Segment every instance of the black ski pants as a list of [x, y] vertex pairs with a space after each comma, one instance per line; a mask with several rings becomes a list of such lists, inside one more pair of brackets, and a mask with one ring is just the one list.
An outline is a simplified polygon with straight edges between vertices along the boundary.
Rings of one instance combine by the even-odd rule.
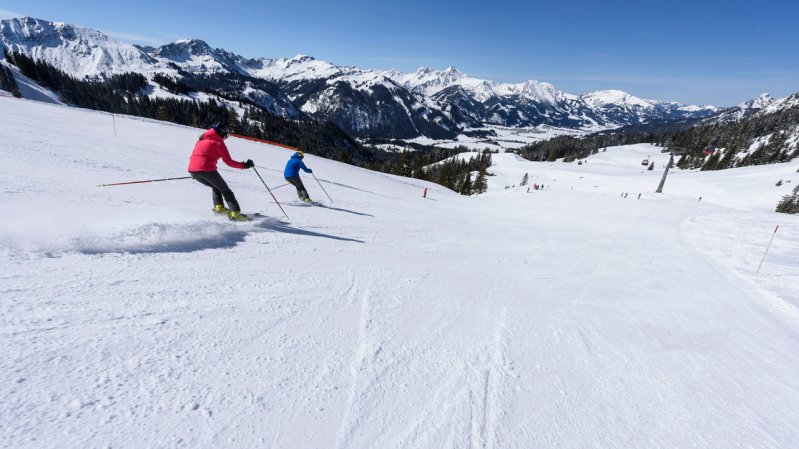
[[303, 183], [299, 176], [295, 177], [288, 177], [284, 179], [296, 187], [298, 196], [302, 200], [309, 199], [309, 194], [305, 188]]
[[204, 185], [212, 188], [212, 198], [214, 205], [224, 205], [222, 198], [226, 201], [229, 209], [235, 211], [240, 212], [241, 210], [234, 194], [221, 176], [217, 171], [209, 171], [205, 172], [190, 172], [191, 177]]

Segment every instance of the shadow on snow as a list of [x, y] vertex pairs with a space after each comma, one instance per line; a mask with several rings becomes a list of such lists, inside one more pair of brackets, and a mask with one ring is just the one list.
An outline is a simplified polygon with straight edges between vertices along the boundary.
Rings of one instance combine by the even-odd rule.
[[262, 220], [256, 224], [257, 227], [283, 233], [325, 238], [341, 241], [347, 241], [361, 243], [366, 243], [361, 240], [343, 237], [306, 230], [293, 227], [284, 222], [276, 220]]

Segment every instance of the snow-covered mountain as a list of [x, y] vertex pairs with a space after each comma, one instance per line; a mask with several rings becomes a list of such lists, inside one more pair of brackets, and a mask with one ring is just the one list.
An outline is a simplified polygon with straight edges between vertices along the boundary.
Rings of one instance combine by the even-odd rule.
[[738, 108], [744, 110], [758, 110], [768, 106], [776, 101], [771, 97], [769, 93], [764, 93], [754, 99], [743, 102], [737, 106]]
[[374, 135], [401, 139], [425, 136], [435, 139], [451, 139], [458, 135], [459, 129], [446, 114], [436, 108], [428, 107], [423, 100], [389, 78], [367, 74], [355, 74], [333, 77], [318, 83], [299, 83], [284, 88], [296, 87], [288, 92], [295, 101], [301, 103], [302, 111], [314, 117], [335, 122], [344, 129], [357, 136], [366, 137]]
[[[152, 81], [154, 75], [159, 73], [181, 78], [180, 70], [199, 75], [232, 74], [249, 76], [247, 61], [237, 55], [218, 49], [213, 49], [201, 40], [183, 40], [157, 48], [133, 46], [117, 41], [98, 31], [66, 24], [30, 18], [0, 20], [0, 41], [8, 51], [21, 53], [39, 60], [43, 60], [63, 71], [79, 78], [93, 77], [130, 72], [142, 73]], [[277, 86], [266, 80], [235, 79], [227, 82], [238, 96], [248, 99], [261, 108], [273, 114], [293, 118], [303, 118], [303, 114]], [[169, 95], [153, 81], [151, 96]]]
[[795, 93], [787, 97], [775, 99], [768, 93], [763, 93], [757, 97], [740, 103], [736, 106], [724, 109], [717, 114], [707, 118], [702, 122], [708, 124], [720, 124], [740, 121], [752, 117], [769, 114], [786, 110], [793, 107], [799, 106], [799, 93]]
[[716, 116], [708, 118], [707, 121], [715, 123], [726, 123], [739, 121], [757, 114], [759, 111], [775, 102], [769, 93], [764, 93], [753, 99], [742, 102], [733, 107], [727, 108], [719, 112]]
[[[647, 122], [654, 119], [663, 120], [708, 116], [717, 110], [712, 106], [687, 106], [677, 103], [644, 100], [617, 90], [596, 91], [582, 95], [567, 94], [549, 83], [533, 80], [512, 84], [474, 78], [451, 67], [439, 72], [425, 66], [412, 73], [338, 66], [303, 55], [290, 58], [246, 58], [221, 49], [216, 49], [199, 39], [181, 40], [157, 48], [133, 46], [116, 41], [97, 31], [30, 18], [0, 20], [0, 41], [11, 50], [42, 59], [67, 72], [81, 77], [133, 71], [151, 76], [158, 72], [179, 78], [187, 75], [218, 76], [234, 75], [239, 78], [230, 87], [271, 112], [293, 118], [301, 118], [303, 114], [319, 119], [333, 121], [346, 131], [360, 137], [455, 139], [468, 131], [491, 133], [489, 126], [527, 128], [543, 126], [588, 132]], [[250, 78], [270, 83], [253, 82]]]
[[10, 51], [23, 53], [37, 59], [44, 60], [64, 71], [80, 78], [102, 74], [111, 74], [135, 71], [144, 71], [156, 64], [155, 60], [135, 46], [117, 41], [98, 31], [58, 22], [51, 22], [28, 17], [0, 20], [0, 43]]
[[[517, 84], [501, 83], [471, 77], [451, 67], [439, 72], [426, 67], [409, 74], [394, 71], [364, 70], [350, 67], [342, 68], [328, 65], [320, 72], [318, 61], [304, 57], [290, 64], [291, 70], [281, 73], [277, 64], [270, 64], [271, 71], [262, 71], [258, 75], [267, 77], [285, 89], [301, 106], [304, 111], [329, 110], [324, 103], [330, 95], [308, 95], [319, 90], [328, 90], [337, 83], [346, 82], [357, 89], [364, 85], [373, 85], [382, 79], [390, 79], [416, 97], [422, 109], [441, 112], [459, 130], [489, 125], [520, 127], [548, 126], [589, 130], [606, 129], [658, 119], [700, 117], [714, 113], [717, 109], [712, 106], [685, 106], [678, 103], [643, 100], [621, 91], [601, 91], [579, 96], [562, 92], [549, 83], [532, 80]], [[343, 114], [341, 125], [357, 134], [364, 133], [357, 122], [348, 123], [349, 111], [334, 107], [333, 114]], [[445, 128], [444, 133], [451, 132], [451, 124], [427, 112], [423, 117], [435, 117], [434, 127]], [[359, 99], [354, 96], [344, 96], [347, 105], [360, 104]]]
[[212, 49], [205, 41], [194, 39], [180, 40], [154, 49], [142, 48], [144, 50], [151, 50], [147, 52], [156, 60], [163, 62], [172, 62], [184, 70], [194, 73], [232, 73], [247, 74], [247, 70], [240, 66], [241, 57], [220, 49]]

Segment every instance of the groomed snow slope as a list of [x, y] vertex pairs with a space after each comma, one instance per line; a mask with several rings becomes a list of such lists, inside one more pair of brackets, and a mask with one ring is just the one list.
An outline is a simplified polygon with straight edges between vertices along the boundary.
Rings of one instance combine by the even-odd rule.
[[[220, 168], [246, 211], [262, 211], [268, 218], [236, 224], [211, 215], [210, 190], [191, 179], [100, 188], [105, 183], [182, 176], [199, 130], [145, 120], [0, 97], [0, 134], [6, 154], [0, 177], [6, 213], [0, 227], [0, 447], [19, 448], [694, 448], [786, 448], [799, 446], [799, 250], [799, 217], [770, 213], [779, 198], [799, 182], [798, 163], [712, 173], [672, 172], [663, 194], [653, 194], [667, 157], [651, 146], [610, 148], [582, 164], [532, 163], [510, 154], [496, 154], [489, 194], [469, 199], [424, 182], [371, 172], [308, 155], [306, 161], [335, 202], [329, 202], [311, 175], [302, 175], [318, 206], [300, 204], [281, 177], [291, 151], [238, 139], [227, 140], [235, 160], [252, 158], [291, 218], [284, 219], [253, 171]], [[761, 273], [754, 272], [776, 224], [782, 224]], [[524, 173], [546, 188], [532, 193], [517, 185]], [[650, 153], [658, 169], [644, 172], [640, 160]]]

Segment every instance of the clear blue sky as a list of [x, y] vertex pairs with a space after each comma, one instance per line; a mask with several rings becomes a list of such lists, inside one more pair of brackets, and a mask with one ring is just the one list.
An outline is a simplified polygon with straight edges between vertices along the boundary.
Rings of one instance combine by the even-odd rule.
[[182, 38], [197, 38], [243, 56], [284, 57], [305, 54], [339, 65], [412, 71], [423, 65], [442, 70], [451, 65], [472, 76], [503, 82], [522, 82], [530, 78], [551, 83], [564, 92], [579, 94], [598, 89], [620, 89], [640, 97], [699, 104], [732, 105], [767, 92], [778, 98], [799, 91], [799, 0], [656, 1], [579, 1], [431, 0], [245, 1], [169, 0], [164, 1], [4, 0], [0, 13], [4, 17], [24, 15], [97, 29], [127, 42], [157, 46]]

